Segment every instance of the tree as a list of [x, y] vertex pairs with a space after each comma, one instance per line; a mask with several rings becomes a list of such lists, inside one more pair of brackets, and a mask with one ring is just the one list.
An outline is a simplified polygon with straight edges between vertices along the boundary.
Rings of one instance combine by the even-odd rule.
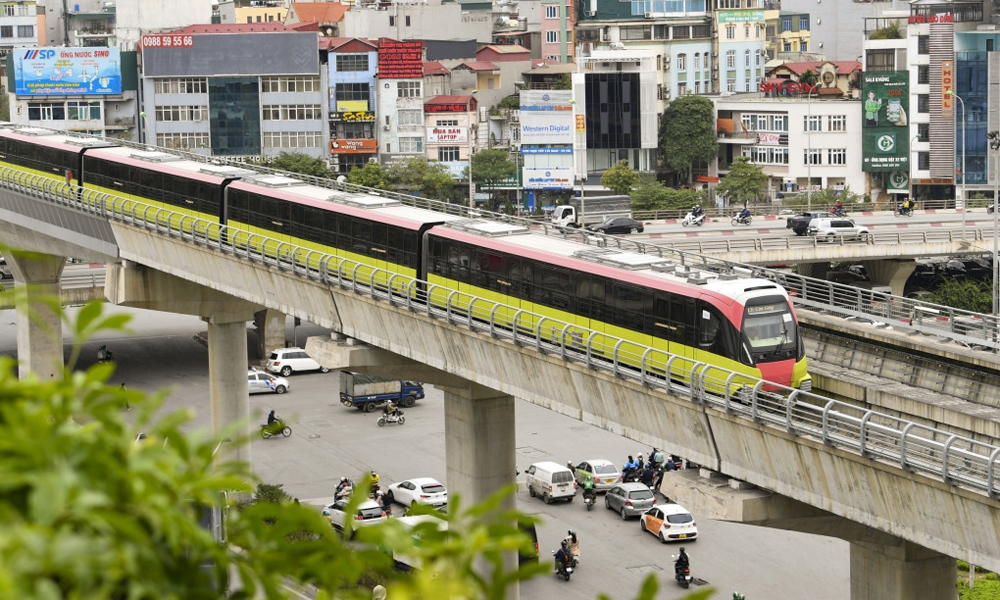
[[869, 39], [873, 40], [902, 39], [903, 35], [900, 29], [900, 25], [898, 21], [890, 21], [884, 26], [872, 32]]
[[718, 155], [718, 146], [714, 104], [705, 97], [696, 95], [683, 95], [670, 102], [660, 119], [659, 138], [659, 145], [663, 161], [671, 170], [687, 173], [687, 181], [691, 182], [691, 169], [695, 164], [714, 161]]
[[377, 163], [369, 162], [360, 168], [356, 166], [351, 169], [346, 178], [347, 183], [378, 189], [389, 189], [389, 179], [387, 174], [383, 168]]
[[992, 312], [992, 297], [993, 291], [990, 282], [984, 281], [945, 279], [940, 284], [931, 294], [923, 300], [930, 302], [959, 309], [985, 314]]
[[656, 211], [686, 209], [695, 204], [704, 204], [707, 200], [706, 194], [702, 190], [688, 189], [676, 189], [667, 187], [657, 181], [641, 181], [631, 194], [633, 212], [642, 211]]
[[492, 196], [493, 189], [500, 183], [517, 175], [517, 166], [509, 159], [509, 153], [505, 150], [496, 150], [486, 149], [473, 154], [471, 161], [473, 178], [477, 185], [484, 184], [489, 188]]
[[620, 160], [604, 172], [601, 178], [601, 184], [616, 194], [622, 195], [626, 195], [630, 194], [634, 186], [639, 183], [639, 174], [632, 169], [627, 160]]
[[563, 73], [555, 83], [553, 89], [560, 90], [568, 90], [572, 89], [572, 76], [568, 73]]
[[451, 192], [456, 183], [447, 167], [440, 163], [431, 163], [422, 158], [413, 157], [394, 163], [388, 170], [388, 178], [398, 190], [410, 192], [418, 192], [424, 197], [446, 200], [451, 196]]
[[331, 174], [324, 161], [318, 158], [314, 158], [302, 153], [291, 153], [283, 151], [268, 165], [276, 169], [320, 177], [329, 177]]
[[817, 73], [811, 69], [807, 69], [806, 71], [799, 76], [798, 83], [812, 86], [817, 84], [819, 80]]
[[716, 189], [717, 194], [727, 199], [732, 206], [743, 204], [757, 200], [766, 194], [767, 175], [757, 165], [750, 163], [749, 158], [744, 156], [740, 156], [735, 158], [730, 167], [730, 171], [720, 182]]

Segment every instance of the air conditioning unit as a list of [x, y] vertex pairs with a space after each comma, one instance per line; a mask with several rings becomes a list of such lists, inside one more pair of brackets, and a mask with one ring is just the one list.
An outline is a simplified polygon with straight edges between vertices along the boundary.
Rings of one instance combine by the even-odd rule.
[[368, 160], [369, 163], [378, 163], [378, 159], [375, 157], [370, 157]]
[[645, 18], [649, 19], [653, 18], [653, 13], [649, 12], [646, 12], [644, 15]]
[[667, 88], [664, 90], [663, 97], [664, 100], [669, 100], [671, 97], [671, 90]]
[[391, 126], [389, 125], [383, 125], [383, 130], [385, 131], [389, 131], [391, 130]]
[[595, 17], [597, 14], [597, 12], [595, 11], [586, 11], [586, 16], [591, 17]]

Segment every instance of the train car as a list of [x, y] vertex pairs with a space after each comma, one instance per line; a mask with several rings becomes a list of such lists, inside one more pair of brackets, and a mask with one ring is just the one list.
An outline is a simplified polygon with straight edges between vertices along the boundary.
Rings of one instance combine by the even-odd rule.
[[[806, 390], [812, 388], [795, 312], [784, 289], [769, 280], [731, 276], [727, 274], [681, 271], [661, 257], [587, 245], [557, 237], [534, 233], [519, 225], [466, 219], [431, 229], [425, 237], [427, 282], [485, 298], [570, 324], [569, 342], [582, 343], [594, 331], [687, 358], [684, 364], [705, 363], [778, 384]], [[441, 295], [432, 291], [432, 302], [441, 302]], [[635, 355], [634, 366], [640, 367], [641, 356]]]
[[180, 214], [218, 224], [224, 224], [224, 189], [231, 181], [250, 176], [257, 176], [256, 172], [228, 165], [218, 165], [188, 160], [171, 153], [117, 146], [88, 149], [83, 157], [83, 187], [104, 192], [143, 204], [172, 211], [179, 216], [171, 217], [175, 226], [181, 222]]
[[[420, 238], [427, 229], [460, 217], [403, 205], [399, 201], [371, 194], [352, 193], [311, 185], [290, 177], [267, 175], [232, 183], [227, 187], [225, 220], [235, 241], [255, 245], [251, 234], [358, 262], [369, 267], [416, 278], [422, 278], [419, 268], [422, 263]], [[266, 254], [274, 255], [278, 247], [262, 246]]]
[[13, 128], [0, 126], [0, 166], [11, 168], [78, 186], [82, 165], [82, 156], [87, 149], [114, 147], [114, 144], [103, 139], [75, 137], [40, 128]]

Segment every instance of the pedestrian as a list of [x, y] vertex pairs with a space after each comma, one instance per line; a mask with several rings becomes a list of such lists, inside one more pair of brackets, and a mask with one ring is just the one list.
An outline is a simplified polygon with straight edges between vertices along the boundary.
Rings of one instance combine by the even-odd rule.
[[119, 389], [124, 393], [123, 398], [125, 406], [124, 410], [127, 411], [131, 410], [131, 407], [128, 402], [126, 385], [123, 381]]
[[373, 588], [373, 592], [372, 599], [375, 600], [386, 600], [386, 588], [381, 585], [377, 585]]

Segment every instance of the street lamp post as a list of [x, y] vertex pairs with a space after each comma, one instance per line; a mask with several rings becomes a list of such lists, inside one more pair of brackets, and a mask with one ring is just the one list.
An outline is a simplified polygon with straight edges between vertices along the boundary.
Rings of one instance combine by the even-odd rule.
[[[966, 163], [965, 159], [966, 151], [966, 136], [965, 127], [966, 123], [964, 101], [959, 95], [955, 94], [951, 89], [945, 92], [960, 101], [962, 112], [962, 162], [961, 166], [962, 176], [962, 192], [961, 192], [963, 204], [962, 211], [962, 229], [963, 241], [965, 241], [966, 229], [966, 215], [967, 209], [966, 205], [967, 201], [966, 194]], [[996, 306], [994, 306], [994, 313], [996, 313]]]

